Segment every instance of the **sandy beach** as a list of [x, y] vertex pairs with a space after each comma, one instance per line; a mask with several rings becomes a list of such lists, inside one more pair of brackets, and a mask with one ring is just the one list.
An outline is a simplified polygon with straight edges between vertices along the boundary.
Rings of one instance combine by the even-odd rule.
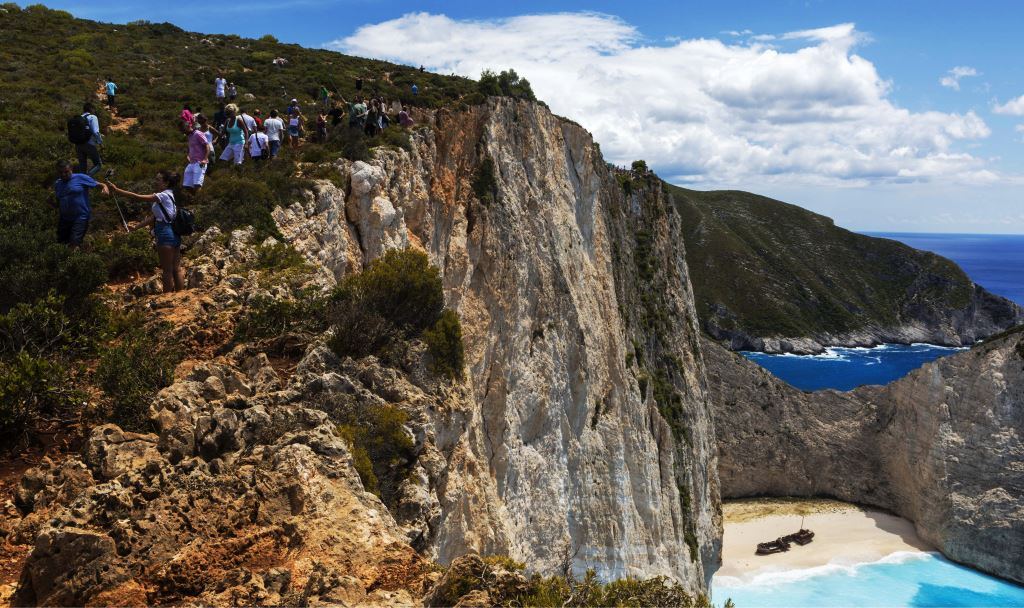
[[[913, 526], [909, 521], [886, 513], [861, 508], [855, 505], [829, 500], [755, 499], [723, 503], [725, 523], [721, 568], [716, 572], [716, 577], [734, 577], [747, 581], [760, 574], [810, 568], [832, 564], [848, 565], [877, 560], [897, 552], [917, 552], [934, 550], [917, 536]], [[813, 542], [804, 546], [793, 544], [790, 551], [766, 556], [755, 556], [756, 545], [796, 531], [800, 528], [802, 516], [805, 527], [816, 533]]]

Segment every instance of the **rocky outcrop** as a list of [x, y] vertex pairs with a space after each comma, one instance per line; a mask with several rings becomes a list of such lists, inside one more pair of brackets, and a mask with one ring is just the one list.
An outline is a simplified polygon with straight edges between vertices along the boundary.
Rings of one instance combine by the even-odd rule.
[[827, 496], [886, 509], [913, 521], [919, 535], [951, 559], [1024, 584], [1024, 340], [1018, 332], [989, 341], [962, 353], [937, 360], [884, 387], [865, 387], [846, 393], [828, 390], [809, 393], [798, 391], [742, 357], [708, 341], [705, 346], [710, 389], [714, 399], [722, 497], [773, 496]]
[[[421, 246], [442, 271], [447, 301], [462, 320], [469, 370], [466, 409], [433, 411], [429, 428], [440, 458], [440, 468], [425, 467], [430, 492], [441, 512], [430, 529], [426, 553], [444, 563], [468, 551], [507, 554], [537, 570], [549, 572], [568, 559], [579, 573], [592, 566], [604, 577], [667, 575], [700, 590], [708, 576], [702, 564], [717, 562], [721, 527], [710, 425], [692, 296], [679, 234], [682, 226], [655, 179], [626, 195], [587, 132], [536, 104], [497, 99], [470, 111], [436, 116], [434, 129], [416, 132], [410, 151], [380, 151], [373, 163], [338, 163], [344, 189], [324, 182], [316, 195], [275, 214], [283, 234], [312, 260], [340, 275], [366, 263], [388, 247]], [[494, 181], [484, 184], [478, 167], [492, 162]]]
[[831, 219], [773, 199], [739, 191], [700, 192], [666, 185], [684, 219], [684, 234], [698, 311], [705, 332], [736, 350], [808, 354], [822, 352], [826, 346], [872, 346], [882, 343], [924, 342], [952, 346], [969, 345], [1024, 321], [1024, 309], [974, 284], [954, 262], [929, 252], [916, 250], [897, 241], [858, 234], [836, 226]]
[[[337, 161], [338, 175], [274, 215], [284, 236], [317, 270], [308, 284], [327, 288], [391, 248], [421, 247], [442, 272], [446, 302], [461, 318], [467, 361], [465, 381], [444, 382], [428, 373], [422, 347], [411, 344], [403, 360], [386, 366], [373, 357], [339, 360], [314, 335], [290, 372], [280, 374], [257, 344], [246, 344], [180, 365], [175, 381], [150, 406], [153, 433], [133, 434], [108, 424], [94, 429], [82, 456], [29, 471], [18, 494], [22, 517], [14, 534], [34, 544], [15, 597], [17, 604], [174, 603], [214, 604], [407, 603], [424, 595], [433, 578], [427, 561], [449, 562], [467, 553], [509, 555], [537, 573], [596, 570], [602, 578], [668, 576], [696, 594], [703, 592], [719, 557], [721, 521], [711, 415], [679, 223], [657, 180], [638, 181], [627, 195], [584, 129], [533, 103], [496, 99], [465, 112], [435, 116], [436, 127], [414, 132], [409, 150], [379, 150], [371, 163]], [[212, 229], [195, 243], [189, 266], [190, 310], [174, 310], [180, 335], [207, 345], [224, 344], [241, 308], [261, 298], [290, 298], [289, 286], [268, 284], [244, 264], [255, 256], [251, 230], [224, 236]], [[398, 484], [381, 499], [365, 491], [333, 415], [340, 409], [358, 411], [381, 405], [401, 410], [416, 455]], [[156, 298], [147, 281], [129, 290], [136, 298]]]

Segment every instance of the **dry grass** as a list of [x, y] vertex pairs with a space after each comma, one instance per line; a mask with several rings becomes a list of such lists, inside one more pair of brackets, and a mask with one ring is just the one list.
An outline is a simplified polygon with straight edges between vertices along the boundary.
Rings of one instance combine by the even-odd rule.
[[723, 502], [723, 515], [726, 523], [741, 523], [775, 515], [790, 515], [803, 516], [819, 513], [834, 513], [863, 510], [860, 506], [853, 504], [831, 499], [817, 498], [791, 498], [785, 497], [779, 498], [764, 498], [745, 499]]

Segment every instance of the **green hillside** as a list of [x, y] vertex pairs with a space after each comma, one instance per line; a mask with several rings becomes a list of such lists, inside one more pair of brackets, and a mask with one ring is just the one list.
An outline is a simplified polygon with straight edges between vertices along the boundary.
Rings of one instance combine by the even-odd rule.
[[[720, 339], [732, 335], [805, 337], [853, 332], [869, 327], [891, 327], [915, 320], [931, 323], [950, 318], [972, 305], [975, 288], [963, 271], [952, 261], [890, 240], [864, 236], [835, 226], [831, 219], [773, 199], [739, 191], [700, 192], [667, 185], [682, 216], [689, 268], [700, 318], [707, 332]], [[1011, 322], [1017, 308], [1003, 300], [1004, 323]]]
[[[170, 24], [134, 23], [126, 25], [95, 23], [37, 5], [21, 9], [13, 3], [0, 5], [0, 52], [0, 247], [0, 438], [8, 447], [21, 443], [34, 420], [76, 417], [90, 395], [100, 394], [101, 410], [84, 414], [115, 420], [117, 402], [142, 403], [167, 381], [178, 355], [142, 330], [140, 318], [117, 311], [106, 302], [102, 285], [153, 272], [157, 260], [146, 232], [124, 233], [112, 200], [94, 194], [91, 232], [80, 252], [55, 243], [57, 212], [49, 204], [58, 159], [74, 160], [74, 150], [64, 133], [68, 118], [81, 112], [82, 102], [94, 102], [105, 138], [101, 152], [105, 167], [114, 168], [118, 185], [137, 192], [151, 192], [154, 175], [159, 169], [183, 170], [187, 143], [176, 118], [185, 102], [211, 116], [215, 109], [213, 80], [218, 74], [237, 84], [240, 104], [247, 109], [283, 110], [293, 96], [301, 102], [307, 118], [315, 120], [313, 99], [321, 85], [351, 100], [356, 94], [356, 78], [363, 79], [363, 94], [380, 95], [422, 108], [459, 107], [484, 100], [483, 93], [501, 93], [506, 80], [485, 83], [421, 72], [414, 68], [278, 43], [269, 35], [258, 40], [187, 32]], [[201, 229], [217, 225], [224, 231], [252, 224], [260, 237], [277, 233], [269, 211], [321, 176], [317, 164], [340, 157], [368, 159], [374, 146], [408, 146], [408, 135], [396, 126], [371, 139], [344, 128], [334, 130], [325, 145], [307, 143], [297, 152], [283, 151], [283, 161], [261, 166], [248, 162], [240, 170], [226, 165], [212, 167], [195, 208]], [[115, 117], [105, 109], [100, 85], [109, 76], [120, 86]], [[145, 218], [149, 205], [120, 201], [129, 221]], [[288, 60], [283, 67], [271, 63], [279, 56]]]

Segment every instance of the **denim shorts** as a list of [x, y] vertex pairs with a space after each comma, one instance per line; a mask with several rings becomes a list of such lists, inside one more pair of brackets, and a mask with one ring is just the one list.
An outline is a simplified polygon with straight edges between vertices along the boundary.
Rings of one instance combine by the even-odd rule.
[[157, 246], [164, 246], [179, 247], [181, 243], [180, 237], [175, 233], [171, 224], [159, 221], [157, 221], [154, 226], [153, 233], [156, 238], [156, 242]]

